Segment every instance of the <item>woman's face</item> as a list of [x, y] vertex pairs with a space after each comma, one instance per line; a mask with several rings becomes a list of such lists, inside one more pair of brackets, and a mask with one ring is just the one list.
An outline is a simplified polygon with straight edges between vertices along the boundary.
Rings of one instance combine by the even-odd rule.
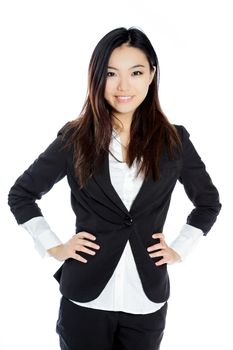
[[151, 72], [148, 60], [143, 51], [137, 48], [127, 46], [125, 43], [123, 45], [113, 50], [108, 63], [108, 70], [104, 97], [112, 108], [116, 117], [132, 117], [133, 113], [146, 97], [149, 87], [149, 86], [153, 79], [155, 71]]

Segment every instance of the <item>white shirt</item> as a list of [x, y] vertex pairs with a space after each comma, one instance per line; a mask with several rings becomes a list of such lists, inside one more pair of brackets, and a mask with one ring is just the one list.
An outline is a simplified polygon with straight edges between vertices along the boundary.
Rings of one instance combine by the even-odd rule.
[[[158, 311], [165, 303], [156, 303], [151, 301], [144, 292], [129, 242], [128, 240], [125, 248], [113, 274], [105, 287], [99, 296], [94, 300], [87, 302], [73, 302], [81, 306], [104, 310], [115, 311], [122, 311], [135, 314], [145, 314]], [[136, 162], [129, 168], [127, 164], [118, 162], [109, 152], [109, 166], [111, 182], [116, 191], [127, 209], [129, 210], [143, 182], [143, 177], [140, 173], [136, 178]], [[43, 217], [36, 217], [21, 225], [31, 234], [34, 240], [36, 249], [43, 256], [48, 255], [47, 250], [62, 243], [56, 235], [52, 231], [48, 224]], [[186, 224], [182, 228], [180, 234], [170, 246], [184, 259], [197, 243], [203, 232], [199, 229]], [[114, 130], [109, 148], [111, 152], [118, 160], [122, 161], [122, 154], [119, 134]]]

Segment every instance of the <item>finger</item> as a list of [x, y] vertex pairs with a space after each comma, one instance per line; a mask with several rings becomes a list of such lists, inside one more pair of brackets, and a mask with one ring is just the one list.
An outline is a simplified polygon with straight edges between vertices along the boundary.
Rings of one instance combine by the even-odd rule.
[[160, 266], [168, 263], [168, 259], [164, 258], [155, 263], [156, 266]]
[[155, 233], [151, 236], [156, 239], [157, 238], [164, 240], [165, 240], [165, 237], [163, 233]]
[[170, 256], [169, 252], [168, 252], [164, 250], [159, 250], [161, 251], [151, 253], [151, 254], [148, 255], [151, 257], [165, 257]]
[[97, 253], [95, 251], [88, 249], [81, 245], [77, 245], [79, 246], [75, 247], [75, 251], [81, 251], [87, 253], [91, 255], [95, 255]]
[[158, 262], [154, 263], [158, 266], [166, 263], [167, 264], [172, 264], [178, 261], [178, 259], [175, 259], [171, 254], [167, 253], [166, 255], [165, 253], [162, 259], [161, 258]]
[[147, 248], [147, 251], [152, 251], [156, 250], [165, 249], [166, 247], [167, 246], [163, 243], [160, 243], [153, 245]]
[[80, 245], [86, 246], [90, 247], [94, 249], [100, 249], [100, 246], [97, 244], [91, 242], [85, 239], [79, 239], [76, 243], [75, 241], [75, 246]]
[[80, 237], [83, 238], [87, 238], [92, 240], [96, 240], [96, 237], [92, 234], [89, 233], [85, 231], [81, 231], [79, 232], [74, 236], [78, 236], [80, 239]]
[[70, 257], [78, 261], [85, 263], [87, 263], [87, 260], [78, 254], [74, 253], [73, 252]]

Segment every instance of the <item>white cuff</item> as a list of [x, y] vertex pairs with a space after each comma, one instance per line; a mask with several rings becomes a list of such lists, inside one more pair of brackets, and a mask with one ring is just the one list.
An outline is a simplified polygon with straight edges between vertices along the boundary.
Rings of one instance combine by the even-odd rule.
[[202, 230], [190, 225], [186, 224], [182, 227], [182, 228], [178, 237], [171, 243], [170, 247], [176, 251], [180, 256], [182, 261], [183, 261], [196, 246], [200, 238], [203, 234]]
[[46, 221], [43, 216], [38, 216], [40, 217], [35, 217], [20, 225], [21, 226], [29, 232], [33, 239], [34, 240], [35, 248], [41, 256], [42, 257], [50, 256], [50, 254], [46, 251], [49, 249], [59, 245], [63, 243], [60, 240], [51, 229]]

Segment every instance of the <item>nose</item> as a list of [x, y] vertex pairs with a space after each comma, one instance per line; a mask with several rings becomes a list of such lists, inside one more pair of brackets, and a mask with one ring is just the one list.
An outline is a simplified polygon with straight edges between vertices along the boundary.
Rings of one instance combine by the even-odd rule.
[[128, 79], [123, 77], [122, 76], [119, 80], [117, 89], [120, 91], [129, 91], [130, 87], [130, 84]]

